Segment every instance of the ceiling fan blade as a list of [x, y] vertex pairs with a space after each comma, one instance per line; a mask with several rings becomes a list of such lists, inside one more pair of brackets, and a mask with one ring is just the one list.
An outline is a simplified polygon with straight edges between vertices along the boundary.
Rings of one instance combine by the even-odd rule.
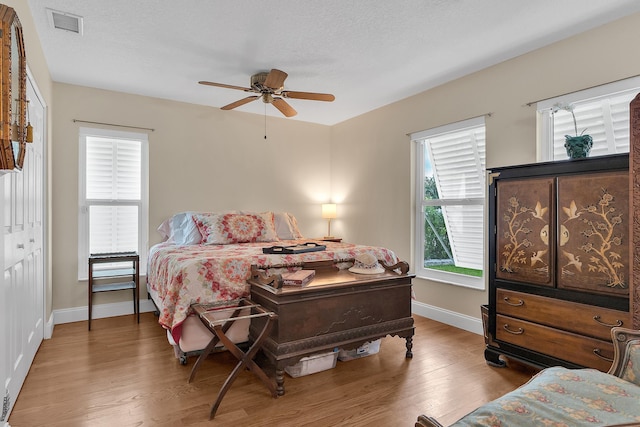
[[324, 101], [331, 102], [335, 100], [335, 96], [331, 94], [317, 93], [306, 92], [292, 91], [284, 91], [280, 94], [285, 98], [302, 99], [311, 100]]
[[257, 96], [250, 96], [234, 102], [225, 106], [221, 107], [222, 110], [230, 110], [248, 103], [260, 98], [260, 96], [255, 95]]
[[286, 101], [281, 98], [274, 98], [272, 102], [271, 103], [283, 114], [287, 117], [291, 117], [296, 115], [297, 111], [290, 106]]
[[206, 81], [200, 81], [197, 83], [204, 85], [233, 89], [247, 91], [252, 91], [252, 89], [250, 88], [243, 87], [212, 82]]
[[280, 70], [275, 69], [271, 69], [264, 82], [264, 86], [265, 86], [271, 89], [279, 89], [284, 86], [284, 82], [288, 75], [288, 74]]

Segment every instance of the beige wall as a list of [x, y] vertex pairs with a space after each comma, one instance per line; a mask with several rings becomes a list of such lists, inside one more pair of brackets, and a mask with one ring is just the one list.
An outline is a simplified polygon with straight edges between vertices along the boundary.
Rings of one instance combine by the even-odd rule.
[[[154, 228], [174, 212], [185, 209], [219, 210], [224, 209], [288, 210], [298, 215], [304, 235], [324, 235], [326, 224], [319, 218], [319, 204], [330, 199], [338, 203], [338, 219], [332, 222], [332, 232], [350, 241], [388, 246], [412, 264], [412, 220], [414, 205], [412, 187], [413, 149], [406, 134], [492, 112], [487, 119], [487, 167], [532, 162], [536, 160], [535, 109], [524, 105], [529, 102], [640, 74], [640, 59], [635, 42], [640, 35], [640, 15], [636, 15], [463, 78], [331, 127], [274, 118], [268, 118], [268, 141], [263, 140], [263, 116], [237, 112], [230, 113], [211, 108], [62, 84], [53, 85], [55, 104], [52, 159], [53, 257], [54, 309], [86, 306], [86, 285], [77, 281], [77, 213], [78, 125], [73, 118], [155, 128], [150, 134], [150, 245], [160, 239]], [[478, 318], [479, 306], [487, 301], [487, 293], [416, 278], [415, 288], [418, 301]]]
[[[86, 306], [86, 282], [77, 281], [78, 215], [78, 133], [80, 127], [91, 125], [74, 122], [74, 119], [152, 128], [149, 136], [149, 245], [159, 242], [158, 225], [173, 214], [182, 210], [217, 211], [231, 209], [254, 210], [283, 210], [295, 213], [303, 234], [310, 236], [323, 235], [325, 223], [320, 218], [320, 204], [328, 199], [330, 182], [329, 155], [330, 127], [272, 117], [267, 118], [267, 140], [264, 139], [264, 116], [239, 112], [226, 112], [219, 109], [65, 84], [54, 83], [56, 106], [53, 116], [55, 149], [53, 153], [53, 257], [54, 309]], [[97, 294], [96, 304], [127, 299], [127, 295]], [[115, 129], [135, 131], [131, 129], [111, 127]]]
[[[28, 68], [48, 108], [46, 121], [50, 124], [53, 101], [52, 90], [53, 85], [31, 13], [28, 2], [24, 0], [3, 0], [2, 3], [13, 8], [16, 12], [23, 28], [23, 36]], [[48, 320], [52, 311], [51, 250], [51, 207], [49, 202], [51, 197], [51, 182], [50, 178], [51, 166], [49, 157], [47, 167], [47, 178], [46, 205], [47, 213], [45, 217], [45, 234], [44, 242], [46, 249], [45, 253], [47, 265], [47, 270], [45, 288], [45, 303], [46, 319]], [[52, 149], [51, 140], [52, 128], [49, 124], [47, 131], [47, 142], [45, 150], [49, 153]]]
[[[341, 215], [342, 234], [350, 240], [389, 246], [413, 265], [413, 215], [415, 203], [413, 192], [413, 150], [407, 134], [485, 114], [492, 113], [486, 120], [487, 144], [487, 167], [536, 162], [536, 107], [526, 107], [526, 103], [543, 99], [640, 74], [640, 59], [637, 42], [640, 38], [640, 13], [632, 16], [492, 67], [334, 126], [331, 140], [332, 188], [333, 194], [344, 194], [346, 202]], [[444, 309], [474, 317], [480, 317], [479, 305], [487, 303], [487, 293], [416, 278], [414, 288], [418, 301]]]

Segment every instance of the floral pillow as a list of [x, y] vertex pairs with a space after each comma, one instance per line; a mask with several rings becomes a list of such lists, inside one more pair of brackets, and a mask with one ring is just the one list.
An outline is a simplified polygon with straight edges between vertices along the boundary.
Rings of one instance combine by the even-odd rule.
[[291, 229], [293, 236], [294, 239], [300, 239], [304, 238], [298, 227], [298, 224], [296, 219], [294, 215], [289, 213], [288, 213]]
[[258, 242], [270, 242], [278, 240], [274, 223], [274, 217], [272, 212], [267, 212], [263, 213], [227, 213], [219, 214], [215, 213], [197, 214], [193, 214], [193, 219], [202, 237], [202, 244], [224, 244]]

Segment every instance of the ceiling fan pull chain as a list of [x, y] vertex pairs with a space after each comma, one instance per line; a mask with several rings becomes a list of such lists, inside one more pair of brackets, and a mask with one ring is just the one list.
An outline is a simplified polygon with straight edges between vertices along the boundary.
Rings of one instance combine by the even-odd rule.
[[264, 105], [264, 125], [265, 133], [264, 138], [266, 141], [267, 137], [267, 125], [266, 120], [267, 122], [266, 113], [266, 102]]

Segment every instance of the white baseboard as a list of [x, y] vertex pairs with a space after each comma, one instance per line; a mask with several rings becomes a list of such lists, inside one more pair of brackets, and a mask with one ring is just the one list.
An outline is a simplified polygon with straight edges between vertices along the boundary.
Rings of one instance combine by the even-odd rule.
[[483, 335], [482, 318], [477, 318], [444, 309], [439, 307], [433, 306], [417, 301], [412, 301], [412, 313], [425, 317], [471, 332], [481, 335]]
[[54, 313], [53, 311], [50, 315], [49, 319], [47, 321], [44, 326], [44, 339], [49, 339], [51, 338], [53, 334], [54, 324]]
[[[476, 334], [483, 335], [482, 323], [481, 319], [444, 309], [417, 301], [412, 301], [412, 313], [435, 320]], [[54, 310], [45, 326], [45, 338], [51, 338], [54, 325], [88, 320], [88, 311], [86, 306], [66, 309]], [[93, 308], [92, 319], [112, 317], [132, 314], [132, 309], [130, 300], [124, 302], [95, 305]], [[155, 311], [155, 307], [151, 300], [145, 299], [140, 301], [140, 312], [150, 312]]]
[[[114, 303], [94, 305], [92, 312], [92, 319], [112, 317], [125, 315], [133, 313], [132, 301], [126, 301], [124, 302]], [[61, 324], [88, 320], [88, 306], [65, 309], [54, 310], [52, 314], [53, 320], [53, 324]], [[152, 301], [148, 299], [140, 300], [140, 312], [151, 312], [156, 310]]]

